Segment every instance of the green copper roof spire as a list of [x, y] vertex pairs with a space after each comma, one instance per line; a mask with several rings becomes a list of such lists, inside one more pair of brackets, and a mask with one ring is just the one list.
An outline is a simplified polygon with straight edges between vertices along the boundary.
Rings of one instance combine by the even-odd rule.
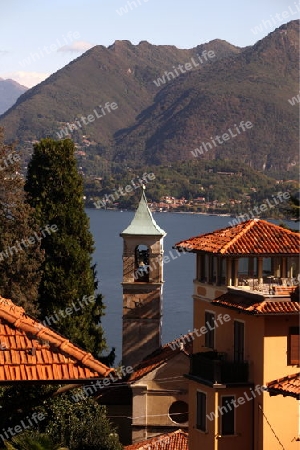
[[147, 204], [147, 201], [145, 193], [145, 188], [143, 185], [142, 195], [137, 209], [133, 219], [131, 223], [120, 235], [150, 235], [165, 236], [166, 232], [159, 227], [155, 221], [149, 208]]

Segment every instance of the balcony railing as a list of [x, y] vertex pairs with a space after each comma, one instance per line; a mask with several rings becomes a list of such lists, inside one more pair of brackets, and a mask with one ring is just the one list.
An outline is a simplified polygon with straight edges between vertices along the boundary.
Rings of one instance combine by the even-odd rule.
[[249, 366], [247, 361], [238, 362], [236, 361], [227, 361], [225, 355], [217, 352], [207, 352], [205, 353], [199, 353], [191, 355], [190, 375], [199, 377], [208, 381], [215, 383], [239, 383], [248, 382], [249, 374]]

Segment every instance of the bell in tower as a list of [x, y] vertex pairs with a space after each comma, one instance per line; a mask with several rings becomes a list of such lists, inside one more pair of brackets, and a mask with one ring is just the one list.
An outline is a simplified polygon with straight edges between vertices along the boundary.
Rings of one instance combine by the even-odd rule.
[[166, 234], [156, 223], [148, 206], [144, 188], [142, 196], [132, 222], [120, 235], [123, 239], [123, 324], [122, 347], [122, 364], [126, 366], [133, 366], [161, 346], [162, 295], [163, 279], [163, 239]]

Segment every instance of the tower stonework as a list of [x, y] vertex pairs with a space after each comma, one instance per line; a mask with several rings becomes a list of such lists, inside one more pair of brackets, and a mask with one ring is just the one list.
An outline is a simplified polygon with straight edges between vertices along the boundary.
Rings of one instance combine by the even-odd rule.
[[163, 239], [166, 234], [156, 223], [148, 207], [144, 190], [139, 205], [131, 224], [119, 235], [123, 238], [123, 323], [122, 346], [122, 364], [126, 366], [133, 366], [161, 346], [162, 297], [163, 277]]

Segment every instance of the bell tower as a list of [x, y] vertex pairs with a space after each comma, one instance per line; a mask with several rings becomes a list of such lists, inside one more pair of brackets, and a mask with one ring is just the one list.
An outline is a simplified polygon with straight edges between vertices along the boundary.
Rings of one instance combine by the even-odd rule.
[[136, 364], [161, 346], [162, 295], [163, 281], [163, 239], [166, 234], [156, 223], [148, 206], [144, 188], [141, 199], [132, 222], [120, 235], [123, 239], [123, 323], [122, 346], [122, 364], [126, 366]]

